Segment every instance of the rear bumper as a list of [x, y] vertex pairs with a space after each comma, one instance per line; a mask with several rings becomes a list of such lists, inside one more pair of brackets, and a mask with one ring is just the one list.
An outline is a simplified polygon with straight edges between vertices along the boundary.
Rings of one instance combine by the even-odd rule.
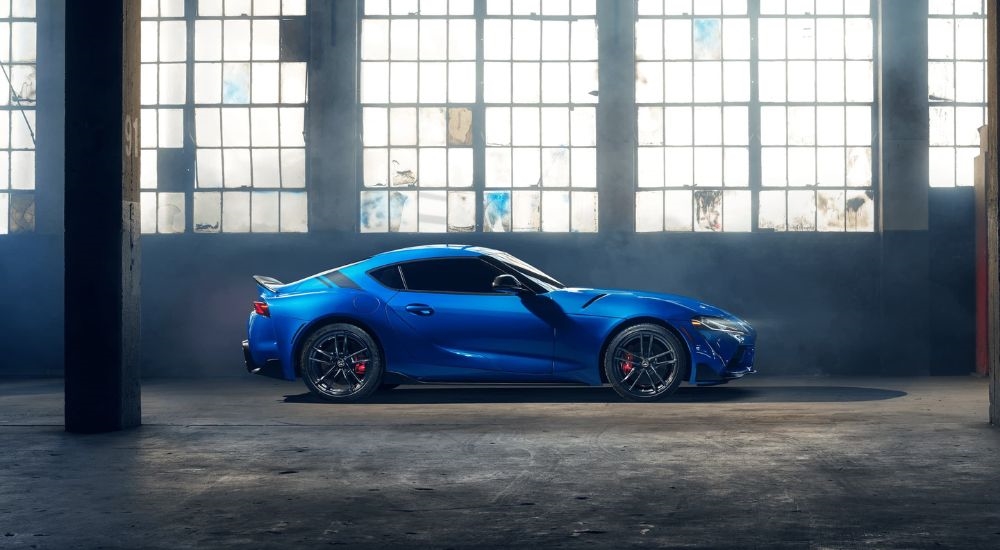
[[285, 380], [285, 377], [281, 363], [277, 359], [266, 360], [262, 365], [254, 361], [250, 348], [249, 340], [243, 340], [242, 346], [245, 364], [247, 371], [251, 374], [255, 374]]

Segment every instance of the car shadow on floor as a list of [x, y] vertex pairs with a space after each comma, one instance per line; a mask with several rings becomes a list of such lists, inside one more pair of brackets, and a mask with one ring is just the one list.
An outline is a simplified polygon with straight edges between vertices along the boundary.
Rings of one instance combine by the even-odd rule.
[[[509, 387], [456, 385], [452, 387], [432, 386], [404, 386], [391, 390], [380, 391], [363, 402], [380, 404], [519, 403], [614, 403], [623, 401], [609, 386], [599, 387], [569, 387], [565, 386], [537, 387], [513, 386]], [[908, 394], [904, 391], [888, 389], [842, 386], [758, 386], [748, 387], [728, 386], [724, 387], [682, 387], [672, 396], [662, 401], [666, 403], [716, 403], [720, 402], [749, 403], [822, 403], [875, 401], [899, 398]], [[308, 392], [285, 396], [284, 403], [327, 403]]]

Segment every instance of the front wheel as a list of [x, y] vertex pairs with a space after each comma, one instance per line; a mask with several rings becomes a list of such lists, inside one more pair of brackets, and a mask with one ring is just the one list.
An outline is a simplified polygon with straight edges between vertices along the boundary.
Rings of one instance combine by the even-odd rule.
[[303, 346], [299, 359], [303, 380], [310, 391], [322, 399], [335, 402], [352, 402], [366, 399], [379, 388], [384, 369], [384, 360], [374, 339], [364, 330], [352, 324], [336, 323], [321, 327], [308, 337]]
[[616, 335], [609, 344], [603, 359], [605, 373], [614, 390], [625, 399], [633, 401], [655, 401], [674, 393], [682, 380], [684, 367], [687, 361], [687, 355], [683, 344], [678, 337], [663, 327], [655, 324], [639, 324], [627, 328]]

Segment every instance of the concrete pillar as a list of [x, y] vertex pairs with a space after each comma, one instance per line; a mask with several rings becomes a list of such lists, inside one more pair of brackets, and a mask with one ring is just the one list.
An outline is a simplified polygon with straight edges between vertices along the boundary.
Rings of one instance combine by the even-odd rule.
[[140, 0], [114, 0], [107, 2], [66, 2], [65, 149], [65, 424], [67, 431], [85, 433], [117, 430], [140, 425], [139, 344], [140, 249], [139, 188], [139, 37]]
[[990, 403], [989, 414], [990, 422], [995, 426], [1000, 425], [1000, 257], [998, 253], [1000, 237], [1000, 225], [998, 221], [1000, 206], [1000, 194], [998, 190], [1000, 178], [1000, 98], [999, 68], [1000, 54], [1000, 0], [989, 0], [987, 4], [987, 55], [988, 61], [987, 88], [988, 116], [987, 121], [989, 137], [986, 164], [987, 179], [986, 192], [987, 236], [988, 261], [987, 274], [987, 309], [989, 333], [988, 348], [988, 361], [990, 373]]
[[360, 139], [357, 100], [357, 46], [359, 2], [347, 1], [310, 0], [308, 7], [310, 32], [309, 87], [309, 102], [306, 119], [307, 163], [307, 187], [309, 195], [309, 232], [338, 231], [356, 233], [359, 216], [358, 177], [358, 144]]
[[928, 276], [928, 149], [929, 145], [928, 110], [927, 25], [928, 0], [878, 0], [878, 104], [880, 111], [877, 123], [880, 146], [876, 161], [880, 198], [881, 264], [881, 345], [880, 370], [883, 374], [928, 375], [929, 369], [930, 344], [929, 339]]
[[599, 232], [614, 234], [620, 238], [628, 238], [635, 229], [635, 186], [636, 114], [634, 89], [635, 73], [634, 41], [635, 3], [616, 0], [598, 0], [597, 7], [600, 70], [599, 75], [600, 100], [597, 109], [597, 170], [599, 198]]

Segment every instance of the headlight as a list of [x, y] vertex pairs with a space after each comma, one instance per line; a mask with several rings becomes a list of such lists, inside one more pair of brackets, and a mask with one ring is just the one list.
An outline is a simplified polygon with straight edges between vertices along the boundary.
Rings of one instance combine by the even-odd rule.
[[694, 327], [733, 333], [742, 334], [746, 334], [746, 329], [739, 323], [719, 317], [700, 316], [692, 318], [691, 322]]

